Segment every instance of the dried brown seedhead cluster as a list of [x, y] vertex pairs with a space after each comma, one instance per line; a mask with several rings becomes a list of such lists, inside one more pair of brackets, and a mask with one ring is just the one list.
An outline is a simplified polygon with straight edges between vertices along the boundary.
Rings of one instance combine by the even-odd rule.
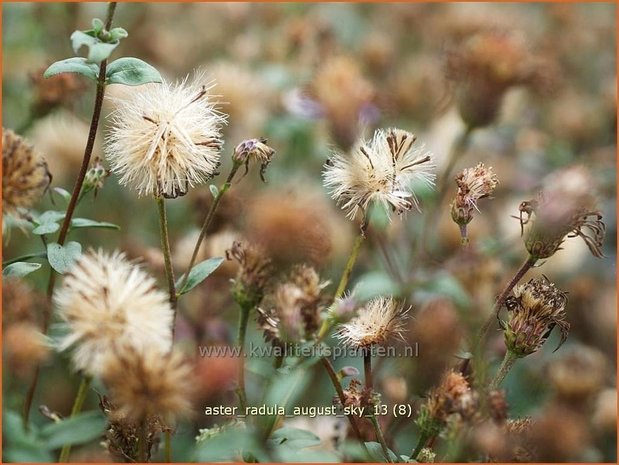
[[482, 127], [491, 124], [498, 115], [504, 94], [510, 88], [516, 86], [526, 86], [536, 91], [547, 91], [552, 84], [553, 76], [550, 65], [545, 61], [532, 55], [522, 38], [505, 31], [482, 29], [459, 41], [447, 51], [445, 63], [446, 77], [455, 82], [455, 97], [462, 118], [470, 128]]
[[557, 326], [561, 333], [560, 347], [567, 338], [570, 326], [566, 319], [567, 294], [559, 289], [544, 276], [529, 280], [526, 284], [516, 286], [513, 291], [513, 295], [509, 296], [504, 302], [507, 309], [507, 320], [500, 320], [504, 333], [505, 342], [508, 350], [518, 357], [523, 357], [538, 351], [548, 338], [553, 328]]
[[9, 129], [3, 128], [2, 149], [2, 188], [3, 210], [4, 214], [19, 215], [21, 210], [31, 208], [44, 194], [52, 179], [45, 160], [41, 154], [21, 137]]
[[263, 138], [258, 139], [250, 139], [242, 141], [235, 149], [232, 157], [234, 162], [241, 164], [245, 167], [245, 175], [248, 171], [250, 160], [260, 164], [260, 176], [262, 181], [266, 182], [264, 174], [275, 153], [274, 149], [267, 145], [267, 139]]
[[318, 329], [321, 322], [321, 312], [323, 308], [324, 298], [322, 291], [328, 283], [321, 281], [319, 276], [313, 268], [303, 265], [296, 267], [285, 281], [278, 284], [272, 292], [265, 297], [263, 305], [258, 309], [258, 322], [265, 335], [265, 339], [277, 345], [288, 343], [305, 341], [311, 339]]
[[266, 288], [271, 278], [272, 272], [271, 261], [265, 254], [261, 247], [245, 242], [235, 241], [230, 249], [226, 250], [226, 256], [227, 260], [234, 260], [238, 262], [240, 266], [235, 281], [233, 291], [233, 295], [236, 301], [243, 307], [252, 308], [259, 304], [263, 297]]

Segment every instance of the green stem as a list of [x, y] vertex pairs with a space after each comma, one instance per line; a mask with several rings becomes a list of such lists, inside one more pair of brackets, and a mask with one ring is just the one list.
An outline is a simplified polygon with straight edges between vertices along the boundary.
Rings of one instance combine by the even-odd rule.
[[194, 266], [198, 255], [201, 244], [206, 236], [208, 230], [221, 199], [231, 186], [232, 181], [241, 164], [242, 163], [234, 162], [231, 170], [223, 186], [219, 190], [211, 205], [203, 223], [200, 233], [194, 248], [190, 262], [179, 289], [183, 289], [185, 286], [189, 277], [190, 272]]
[[431, 432], [425, 431], [421, 433], [418, 442], [410, 457], [410, 460], [417, 460], [418, 457], [421, 451], [425, 446], [427, 442], [432, 436]]
[[241, 310], [239, 320], [237, 340], [237, 345], [240, 349], [240, 358], [238, 372], [238, 379], [237, 394], [241, 411], [244, 413], [247, 406], [247, 400], [245, 386], [245, 343], [247, 326], [251, 309], [249, 307], [241, 306]]
[[[104, 98], [107, 60], [103, 60], [99, 66], [96, 95], [87, 142], [85, 149], [81, 167], [68, 205], [66, 214], [62, 224], [57, 242], [61, 245], [64, 244], [84, 181], [88, 168], [93, 150]], [[39, 377], [39, 365], [35, 370], [35, 374], [28, 390], [24, 405], [23, 416], [24, 427], [28, 432], [29, 426], [29, 416]], [[47, 335], [51, 318], [51, 301], [55, 284], [56, 274], [51, 268], [47, 289], [47, 299], [48, 305], [45, 306], [43, 313], [43, 333]], [[109, 2], [108, 7], [105, 29], [110, 31], [117, 4], [117, 2]]]
[[172, 459], [171, 438], [171, 433], [169, 430], [165, 432], [164, 441], [165, 441], [164, 446], [164, 455], [166, 463], [171, 463]]
[[[344, 293], [347, 287], [354, 266], [356, 262], [362, 245], [366, 237], [366, 234], [369, 222], [369, 214], [365, 211], [359, 233], [355, 240], [354, 244], [339, 282], [338, 286], [334, 295], [334, 301], [341, 297]], [[321, 342], [331, 329], [335, 323], [332, 318], [326, 318], [319, 331], [317, 338], [317, 342]]]
[[389, 451], [383, 433], [377, 420], [375, 415], [371, 414], [370, 419], [374, 427], [375, 433], [376, 433], [376, 437], [381, 446], [382, 451], [388, 463], [392, 463], [392, 460], [390, 456]]
[[492, 390], [497, 389], [501, 384], [512, 367], [518, 358], [519, 357], [512, 352], [513, 351], [507, 350], [504, 357], [502, 362], [494, 378], [489, 385], [489, 389]]
[[161, 198], [156, 198], [158, 209], [158, 213], [160, 229], [161, 247], [164, 259], [165, 271], [169, 294], [169, 300], [174, 310], [174, 318], [172, 327], [173, 331], [175, 326], [176, 310], [177, 297], [175, 285], [174, 273], [172, 264], [167, 215], [165, 203], [165, 199]]
[[[87, 395], [91, 382], [91, 378], [87, 376], [83, 376], [81, 380], [78, 390], [71, 412], [70, 416], [71, 418], [75, 416], [80, 413]], [[71, 449], [71, 444], [66, 444], [62, 447], [59, 459], [59, 463], [64, 463], [68, 461]]]

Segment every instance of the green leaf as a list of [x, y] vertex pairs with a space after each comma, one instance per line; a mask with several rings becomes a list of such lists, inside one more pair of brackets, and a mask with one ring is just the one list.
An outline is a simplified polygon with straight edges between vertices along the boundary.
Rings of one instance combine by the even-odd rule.
[[100, 222], [84, 218], [75, 218], [71, 220], [71, 224], [70, 229], [89, 228], [100, 228], [109, 229], [120, 230], [120, 226], [112, 223], [106, 222]]
[[3, 428], [4, 444], [3, 456], [4, 462], [10, 462], [21, 463], [26, 462], [30, 463], [39, 462], [48, 463], [53, 461], [53, 458], [49, 452], [43, 449], [43, 445], [37, 435], [36, 425], [31, 425], [31, 429], [29, 433], [24, 430], [22, 418], [17, 412], [6, 410], [3, 415]]
[[22, 277], [27, 275], [41, 268], [42, 265], [38, 263], [22, 262], [16, 262], [11, 264], [4, 267], [2, 273], [3, 277]]
[[96, 82], [99, 70], [98, 66], [93, 63], [89, 63], [84, 57], [74, 57], [59, 61], [58, 61], [49, 66], [44, 73], [44, 78], [49, 78], [58, 74], [65, 73], [76, 73], [84, 76]]
[[301, 448], [314, 446], [320, 444], [320, 439], [312, 432], [306, 430], [290, 427], [283, 427], [273, 432], [271, 439], [273, 441], [278, 445], [284, 445], [293, 448]]
[[72, 241], [63, 246], [57, 243], [52, 243], [48, 244], [47, 249], [48, 260], [52, 268], [59, 273], [63, 274], [69, 270], [81, 254], [81, 245], [77, 242]]
[[66, 213], [62, 211], [48, 210], [43, 213], [33, 220], [39, 225], [52, 222], [57, 222], [65, 218]]
[[[382, 447], [379, 442], [365, 442], [365, 444], [370, 454], [370, 455], [374, 462], [385, 462], [385, 455], [383, 454]], [[397, 456], [388, 448], [388, 453], [392, 462], [398, 462]]]
[[102, 435], [106, 427], [106, 419], [99, 411], [92, 411], [76, 415], [77, 416], [58, 422], [47, 425], [41, 429], [40, 435], [45, 443], [45, 449], [52, 450], [61, 447], [66, 444], [74, 445], [87, 443], [96, 439]]
[[109, 31], [110, 35], [112, 41], [115, 41], [123, 39], [127, 37], [128, 37], [128, 33], [125, 29], [120, 27], [116, 27]]
[[[179, 296], [188, 292], [198, 285], [220, 266], [224, 259], [223, 257], [213, 257], [202, 262], [193, 267], [190, 272], [185, 286], [177, 291]], [[184, 275], [182, 275], [176, 283], [177, 288], [181, 285], [184, 279]]]
[[54, 190], [53, 191], [60, 195], [65, 201], [69, 202], [71, 197], [71, 193], [70, 193], [66, 190], [60, 187], [56, 187], [52, 189]]
[[118, 40], [108, 43], [102, 41], [96, 37], [94, 31], [74, 31], [71, 37], [72, 47], [76, 55], [81, 47], [85, 46], [89, 48], [87, 61], [89, 62], [98, 64], [109, 57], [113, 51], [119, 44]]
[[94, 18], [92, 21], [93, 30], [95, 34], [96, 35], [100, 33], [103, 29], [104, 28], [104, 24], [103, 21], [98, 18]]
[[213, 197], [213, 198], [217, 198], [219, 194], [219, 190], [217, 186], [213, 184], [212, 183], [209, 187], [211, 193]]
[[129, 57], [124, 57], [116, 60], [109, 64], [107, 68], [106, 77], [108, 84], [122, 84], [131, 86], [135, 86], [150, 83], [158, 83], [162, 82], [162, 78], [160, 74], [154, 67], [143, 61], [137, 58]]
[[49, 223], [44, 223], [36, 227], [32, 230], [33, 234], [39, 235], [43, 235], [53, 233], [57, 231], [60, 227], [58, 223], [52, 222], [47, 222]]

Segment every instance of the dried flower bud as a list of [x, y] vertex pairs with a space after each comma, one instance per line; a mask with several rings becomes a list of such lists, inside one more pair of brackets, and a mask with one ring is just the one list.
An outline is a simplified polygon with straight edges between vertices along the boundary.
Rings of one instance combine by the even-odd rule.
[[566, 315], [565, 310], [567, 299], [566, 293], [558, 289], [544, 276], [540, 278], [534, 278], [524, 285], [516, 286], [513, 291], [513, 295], [508, 297], [505, 301], [508, 316], [506, 321], [501, 320], [506, 346], [515, 356], [522, 357], [537, 352], [548, 338], [553, 328], [557, 325], [561, 332], [561, 340], [557, 349], [564, 343], [567, 338], [570, 325], [565, 319]]
[[271, 294], [266, 297], [264, 305], [258, 309], [258, 321], [264, 332], [266, 339], [278, 345], [283, 343], [305, 341], [312, 337], [319, 327], [323, 299], [320, 293], [329, 282], [321, 282], [319, 276], [313, 268], [306, 266], [298, 266], [291, 273], [286, 281], [278, 285]]
[[2, 147], [2, 189], [3, 211], [6, 214], [18, 215], [20, 209], [29, 209], [42, 196], [49, 185], [52, 178], [48, 170], [46, 162], [42, 155], [38, 152], [21, 137], [10, 130], [3, 128]]
[[396, 301], [392, 298], [378, 297], [370, 301], [363, 307], [358, 312], [357, 316], [347, 323], [339, 325], [335, 336], [343, 342], [343, 343], [356, 348], [368, 348], [376, 344], [382, 344], [391, 338], [402, 338], [402, 335], [406, 328], [406, 321], [409, 315], [410, 307], [406, 307]]
[[492, 123], [497, 117], [505, 93], [510, 87], [522, 85], [538, 90], [545, 90], [551, 78], [550, 68], [547, 64], [532, 56], [521, 39], [513, 34], [492, 30], [482, 30], [460, 41], [448, 51], [445, 64], [446, 77], [455, 82], [455, 94], [456, 102], [462, 118], [470, 128], [484, 127]]
[[466, 231], [466, 226], [472, 220], [474, 210], [479, 211], [477, 204], [479, 199], [490, 197], [499, 182], [491, 167], [486, 168], [483, 163], [479, 163], [476, 167], [464, 169], [455, 179], [458, 189], [456, 196], [451, 205], [451, 215], [454, 222], [460, 226], [463, 241], [468, 242]]
[[242, 308], [252, 308], [258, 305], [263, 298], [264, 292], [272, 272], [270, 259], [266, 257], [260, 247], [242, 242], [235, 241], [230, 249], [226, 251], [226, 256], [227, 260], [235, 260], [239, 263], [240, 267], [235, 280], [232, 293], [235, 300]]
[[247, 174], [249, 162], [254, 161], [260, 164], [260, 176], [262, 181], [265, 182], [264, 174], [275, 153], [274, 149], [267, 145], [267, 139], [263, 138], [258, 139], [252, 139], [246, 140], [237, 145], [234, 151], [232, 158], [235, 163], [242, 164], [245, 166], [245, 172]]
[[[366, 387], [357, 379], [353, 378], [350, 382], [348, 388], [344, 390], [344, 402], [343, 407], [362, 407], [375, 406], [380, 404], [380, 394], [373, 390]], [[336, 405], [341, 405], [341, 400], [336, 396], [335, 401]]]
[[96, 159], [88, 170], [85, 176], [83, 187], [83, 192], [85, 193], [94, 190], [95, 197], [97, 194], [99, 189], [103, 188], [104, 180], [110, 175], [110, 171], [105, 168], [99, 159]]
[[431, 450], [433, 449], [429, 448], [422, 448], [417, 457], [417, 462], [420, 463], [434, 463], [436, 458], [436, 453]]
[[359, 303], [352, 292], [348, 292], [341, 297], [337, 298], [329, 310], [330, 317], [339, 322], [345, 322], [349, 320], [354, 316], [355, 312], [358, 307]]
[[[548, 258], [558, 251], [566, 237], [581, 237], [584, 241], [593, 255], [599, 258], [603, 257], [602, 248], [606, 230], [606, 226], [602, 220], [602, 215], [595, 207], [595, 199], [592, 193], [594, 185], [588, 172], [581, 166], [573, 166], [553, 174], [546, 181], [542, 192], [537, 199], [521, 203], [520, 216], [521, 226], [531, 223], [524, 236], [525, 245], [531, 256], [538, 259]], [[523, 214], [527, 214], [529, 218], [523, 219]]]

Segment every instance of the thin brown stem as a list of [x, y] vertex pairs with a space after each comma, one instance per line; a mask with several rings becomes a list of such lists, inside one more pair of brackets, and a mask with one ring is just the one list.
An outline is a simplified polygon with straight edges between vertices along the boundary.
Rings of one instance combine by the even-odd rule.
[[[333, 366], [329, 359], [322, 357], [321, 362], [327, 373], [334, 387], [342, 405], [346, 405], [346, 397], [343, 389]], [[364, 444], [364, 441], [357, 424], [355, 417], [351, 414], [347, 415], [348, 419], [354, 434], [361, 443]]]
[[174, 310], [174, 317], [172, 327], [174, 333], [175, 326], [177, 297], [175, 283], [174, 272], [172, 264], [170, 243], [168, 227], [167, 214], [165, 203], [165, 199], [161, 198], [157, 198], [156, 201], [158, 209], [159, 224], [160, 228], [161, 247], [164, 259], [165, 271], [169, 294], [169, 300]]
[[386, 441], [379, 423], [375, 415], [370, 415], [370, 419], [373, 425], [375, 432], [377, 440], [381, 446], [382, 451], [385, 458], [388, 463], [393, 463], [393, 462], [389, 453], [389, 449], [386, 443]]
[[140, 421], [138, 428], [138, 446], [137, 461], [140, 463], [146, 463], [148, 459], [147, 434], [147, 421], [145, 418]]
[[240, 350], [240, 357], [238, 369], [238, 379], [237, 394], [241, 411], [244, 412], [247, 406], [247, 399], [245, 387], [245, 346], [247, 325], [251, 308], [243, 307], [242, 305], [239, 320], [237, 339], [237, 345]]
[[364, 366], [365, 387], [369, 390], [373, 389], [372, 367], [371, 360], [371, 348], [363, 348]]
[[[94, 146], [102, 108], [105, 92], [105, 85], [107, 60], [103, 60], [99, 66], [99, 70], [95, 100], [88, 137], [81, 166], [74, 187], [69, 203], [66, 214], [62, 223], [57, 241], [60, 245], [64, 245], [69, 229], [72, 218], [75, 210], [89, 165]], [[29, 416], [39, 377], [40, 366], [37, 366], [25, 400], [23, 414], [24, 427], [28, 430], [29, 426]], [[43, 334], [47, 334], [51, 320], [51, 301], [55, 284], [56, 274], [51, 268], [47, 289], [47, 304], [44, 309], [43, 320]], [[109, 2], [108, 7], [105, 27], [108, 31], [111, 27], [117, 4], [117, 2]]]
[[187, 270], [179, 287], [182, 290], [185, 286], [189, 277], [190, 272], [194, 266], [199, 252], [200, 247], [207, 233], [221, 199], [230, 187], [233, 179], [241, 164], [236, 162], [234, 162], [231, 170], [223, 186], [219, 190], [212, 204], [211, 204], [204, 221], [198, 238], [194, 248], [190, 262], [187, 268]]

